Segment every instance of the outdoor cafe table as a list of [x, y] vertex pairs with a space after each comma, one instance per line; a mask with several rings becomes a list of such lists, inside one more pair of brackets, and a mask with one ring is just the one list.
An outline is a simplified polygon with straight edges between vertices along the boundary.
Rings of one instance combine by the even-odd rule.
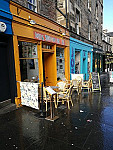
[[57, 93], [51, 88], [53, 87], [54, 88], [58, 88], [54, 86], [50, 87], [51, 86], [47, 87], [46, 88], [47, 93], [48, 92], [51, 97], [50, 104], [50, 116], [46, 117], [45, 119], [47, 120], [54, 121], [58, 119], [60, 117], [56, 116], [55, 115], [55, 110], [53, 109], [55, 109], [53, 105], [53, 98], [54, 94], [57, 102]]

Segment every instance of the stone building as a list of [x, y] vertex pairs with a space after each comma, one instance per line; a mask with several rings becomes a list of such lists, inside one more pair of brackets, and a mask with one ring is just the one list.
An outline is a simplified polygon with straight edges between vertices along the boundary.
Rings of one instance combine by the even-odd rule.
[[[68, 26], [70, 30], [70, 36], [81, 41], [92, 45], [93, 47], [93, 71], [99, 72], [103, 71], [102, 62], [103, 53], [102, 48], [102, 39], [103, 21], [103, 0], [57, 0], [57, 5], [60, 10], [64, 13], [66, 14], [65, 9], [66, 11], [66, 1], [67, 3], [67, 12], [68, 22]], [[59, 12], [57, 10], [57, 22], [65, 26], [66, 25], [65, 21], [65, 17]], [[97, 63], [95, 65], [95, 59]]]
[[[101, 48], [102, 44], [102, 38], [103, 20], [103, 0], [84, 0], [67, 0], [67, 7], [68, 19], [69, 23], [70, 31], [76, 33], [76, 34], [81, 36], [86, 39], [92, 41], [95, 45], [96, 46]], [[58, 7], [63, 13], [65, 13], [65, 0], [59, 0], [57, 1]], [[57, 10], [57, 22], [65, 26], [66, 24], [64, 20], [65, 20], [65, 16], [64, 18]]]
[[55, 21], [56, 19], [56, 13], [55, 4], [54, 0], [11, 0], [13, 1], [20, 4], [21, 5], [28, 8], [29, 9], [39, 13], [42, 15], [46, 16], [46, 17]]
[[106, 67], [106, 71], [112, 71], [113, 69], [113, 32], [107, 32], [107, 30], [104, 30], [103, 33], [103, 49], [105, 52], [105, 59]]

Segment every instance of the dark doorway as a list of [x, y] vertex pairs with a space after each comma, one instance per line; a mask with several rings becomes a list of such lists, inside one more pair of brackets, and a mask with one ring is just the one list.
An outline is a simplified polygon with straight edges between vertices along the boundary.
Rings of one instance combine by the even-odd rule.
[[0, 71], [1, 69], [0, 74], [0, 102], [1, 102], [10, 98], [11, 97], [10, 94], [10, 90], [9, 75], [8, 66], [8, 62], [7, 57], [8, 59], [7, 54], [7, 44], [3, 42], [0, 42]]

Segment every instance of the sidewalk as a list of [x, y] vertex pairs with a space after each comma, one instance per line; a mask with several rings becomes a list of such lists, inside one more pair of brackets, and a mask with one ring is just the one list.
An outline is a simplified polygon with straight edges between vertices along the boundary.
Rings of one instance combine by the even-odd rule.
[[26, 108], [28, 107], [23, 107], [15, 111], [8, 113], [4, 115], [0, 115], [0, 150], [11, 150], [15, 149], [22, 150], [113, 150], [113, 87], [106, 87], [102, 89], [102, 93], [97, 92], [95, 93], [89, 94], [85, 92], [79, 97], [73, 93], [73, 98], [74, 106], [69, 111], [65, 106], [59, 107], [56, 113], [60, 118], [54, 122], [51, 122], [44, 119], [40, 119], [34, 115], [37, 113], [32, 109]]

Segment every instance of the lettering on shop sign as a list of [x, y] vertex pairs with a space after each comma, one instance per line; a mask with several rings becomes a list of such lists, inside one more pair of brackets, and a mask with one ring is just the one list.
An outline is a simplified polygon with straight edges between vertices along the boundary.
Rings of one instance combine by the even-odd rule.
[[58, 44], [63, 45], [65, 45], [65, 41], [61, 39], [57, 38], [44, 34], [42, 34], [38, 32], [34, 32], [34, 38], [42, 41], [45, 41]]
[[72, 46], [71, 57], [71, 73], [75, 73], [74, 70], [75, 65], [74, 56], [74, 50]]

